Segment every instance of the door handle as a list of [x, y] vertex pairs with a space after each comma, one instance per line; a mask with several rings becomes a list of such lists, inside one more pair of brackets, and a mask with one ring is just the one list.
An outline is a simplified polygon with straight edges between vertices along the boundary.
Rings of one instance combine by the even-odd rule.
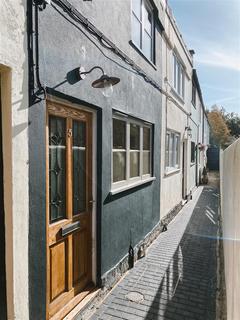
[[63, 237], [79, 229], [80, 229], [80, 221], [79, 221], [72, 223], [65, 226], [61, 228], [61, 233], [62, 237]]
[[96, 202], [95, 200], [89, 200], [89, 203], [92, 204]]

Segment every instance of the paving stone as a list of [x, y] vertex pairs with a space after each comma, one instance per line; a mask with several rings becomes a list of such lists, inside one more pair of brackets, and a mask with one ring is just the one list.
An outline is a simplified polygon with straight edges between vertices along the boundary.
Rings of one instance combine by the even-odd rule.
[[[107, 297], [96, 313], [92, 315], [91, 320], [115, 320], [119, 319], [128, 320], [194, 320], [215, 320], [216, 315], [217, 259], [216, 255], [218, 227], [218, 205], [219, 199], [217, 190], [210, 187], [205, 187], [197, 201], [193, 200], [188, 203], [168, 226], [168, 230], [160, 235], [149, 248], [146, 256], [138, 262], [118, 284]], [[130, 301], [125, 296], [134, 290], [143, 295], [143, 300], [138, 303]], [[206, 210], [210, 211], [213, 217], [214, 223], [206, 216]], [[200, 193], [200, 187], [196, 193]]]

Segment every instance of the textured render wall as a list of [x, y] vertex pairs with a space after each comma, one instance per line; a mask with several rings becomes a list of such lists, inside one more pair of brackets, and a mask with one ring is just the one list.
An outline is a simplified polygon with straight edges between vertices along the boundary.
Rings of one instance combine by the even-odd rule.
[[27, 129], [28, 125], [27, 72], [26, 14], [25, 2], [14, 0], [4, 0], [0, 2], [0, 69], [2, 76], [2, 106], [3, 128], [4, 185], [6, 248], [7, 290], [8, 319], [28, 319], [28, 136]]
[[239, 193], [240, 187], [240, 138], [238, 140], [221, 153], [220, 167], [221, 181], [221, 208], [223, 228], [225, 272], [225, 276], [227, 297], [227, 319], [230, 320], [240, 319], [240, 277], [239, 273], [240, 267], [240, 201]]
[[[101, 276], [118, 263], [128, 252], [130, 241], [130, 229], [132, 234], [132, 245], [138, 243], [159, 222], [160, 161], [161, 94], [128, 66], [113, 53], [105, 49], [80, 25], [76, 27], [64, 18], [48, 4], [46, 9], [39, 13], [39, 60], [40, 78], [42, 83], [66, 100], [74, 100], [76, 105], [87, 104], [90, 108], [95, 106], [100, 117], [97, 126], [99, 131], [97, 142], [97, 147], [100, 152], [98, 166], [100, 170], [97, 183], [101, 198], [97, 203], [98, 228], [102, 239], [98, 239], [98, 255], [100, 251], [98, 275]], [[112, 132], [112, 114], [113, 108], [154, 124], [154, 140], [156, 147], [154, 151], [154, 174], [156, 180], [143, 186], [111, 197], [111, 158]], [[30, 143], [30, 219], [32, 224], [30, 232], [30, 237], [32, 241], [30, 250], [37, 258], [31, 262], [30, 314], [32, 318], [42, 320], [44, 316], [45, 300], [44, 290], [39, 290], [40, 284], [45, 283], [45, 268], [44, 264], [46, 253], [44, 222], [39, 233], [38, 222], [45, 213], [44, 207], [45, 195], [45, 125], [46, 105], [43, 103], [32, 106], [30, 110], [30, 117], [31, 121], [29, 138]], [[151, 76], [161, 85], [161, 74], [156, 69], [160, 69], [161, 57], [158, 55], [155, 67], [144, 59], [129, 43], [131, 39], [130, 14], [130, 1], [96, 1], [88, 2], [71, 0], [71, 3], [110, 38]], [[118, 77], [122, 80], [114, 89], [112, 97], [108, 98], [104, 97], [100, 90], [92, 88], [91, 83], [101, 75], [98, 69], [88, 75], [85, 80], [72, 84], [65, 81], [67, 73], [81, 65], [87, 70], [97, 65], [102, 66], [107, 74]], [[159, 30], [156, 30], [156, 48], [161, 47], [161, 36]], [[36, 231], [42, 238], [38, 239], [32, 230]], [[34, 159], [39, 161], [40, 165], [36, 167]], [[34, 192], [39, 184], [40, 193]], [[98, 138], [102, 135], [102, 141]], [[37, 252], [33, 248], [37, 246]], [[36, 211], [40, 206], [41, 210]]]
[[[50, 5], [45, 10], [39, 14], [40, 23], [39, 34], [40, 62], [40, 75], [42, 83], [53, 88], [64, 80], [68, 72], [82, 64], [87, 70], [96, 65], [103, 67], [107, 74], [119, 77], [121, 81], [114, 89], [114, 95], [108, 99], [103, 96], [100, 90], [91, 88], [91, 82], [100, 76], [100, 72], [96, 71], [87, 76], [85, 80], [74, 85], [67, 83], [60, 85], [55, 89], [60, 92], [92, 104], [102, 109], [103, 136], [102, 153], [102, 201], [103, 205], [102, 224], [102, 271], [105, 272], [115, 265], [128, 251], [130, 235], [130, 229], [132, 229], [133, 244], [135, 244], [156, 225], [159, 219], [159, 203], [156, 196], [157, 189], [159, 195], [159, 166], [160, 152], [159, 148], [154, 148], [154, 175], [158, 178], [153, 183], [133, 192], [129, 192], [109, 199], [109, 193], [111, 189], [111, 148], [112, 142], [111, 138], [112, 126], [112, 110], [116, 109], [154, 124], [154, 143], [160, 147], [161, 93], [147, 83], [127, 66], [118, 57], [102, 47], [94, 38], [90, 37], [99, 46], [106, 56], [80, 31], [61, 16]], [[134, 49], [129, 43], [131, 39], [131, 1], [125, 1], [119, 0], [115, 1], [87, 2], [72, 0], [71, 3], [101, 30], [104, 34], [110, 38], [151, 76], [161, 85], [161, 74]], [[156, 48], [161, 48], [161, 35], [156, 29]], [[156, 68], [160, 68], [161, 57], [157, 55]], [[122, 233], [119, 232], [119, 225], [122, 225]], [[79, 27], [90, 36], [80, 25]], [[113, 63], [110, 58], [118, 63]]]

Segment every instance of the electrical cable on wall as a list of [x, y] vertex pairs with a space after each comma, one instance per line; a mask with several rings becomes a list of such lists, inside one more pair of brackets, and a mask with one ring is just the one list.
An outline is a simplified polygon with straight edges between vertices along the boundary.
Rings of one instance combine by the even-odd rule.
[[[63, 17], [72, 24], [88, 38], [98, 49], [105, 57], [122, 68], [130, 72], [133, 72], [138, 75], [142, 77], [146, 82], [150, 84], [161, 93], [163, 94], [187, 115], [191, 115], [186, 111], [185, 111], [179, 103], [153, 79], [150, 77], [131, 59], [109, 39], [99, 30], [86, 18], [70, 3], [66, 0], [51, 0], [51, 7], [55, 10]], [[109, 50], [115, 54], [122, 60], [132, 68], [130, 69], [124, 66], [115, 60], [106, 55], [102, 49], [78, 26], [75, 23], [82, 25], [94, 38], [98, 40], [101, 45], [106, 49]], [[42, 0], [35, 0], [35, 5], [39, 6], [40, 10], [46, 9], [46, 1]], [[44, 89], [42, 85], [39, 87], [39, 84], [41, 84], [39, 77], [39, 67], [38, 62], [36, 63], [37, 83], [41, 92]], [[54, 3], [64, 11], [62, 12], [53, 4]], [[64, 13], [66, 13], [73, 21], [66, 17]], [[35, 41], [38, 42], [38, 34]], [[38, 49], [38, 45], [36, 45], [37, 51]], [[39, 56], [37, 52], [36, 57]]]

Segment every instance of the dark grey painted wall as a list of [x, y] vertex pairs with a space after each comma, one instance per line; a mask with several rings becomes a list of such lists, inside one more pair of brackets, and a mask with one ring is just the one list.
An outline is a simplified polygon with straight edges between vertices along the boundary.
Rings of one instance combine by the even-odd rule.
[[[45, 10], [39, 13], [39, 60], [40, 78], [43, 85], [55, 90], [55, 94], [67, 99], [98, 107], [98, 133], [97, 137], [98, 159], [98, 201], [97, 205], [98, 247], [98, 275], [102, 275], [117, 263], [128, 251], [131, 229], [133, 245], [137, 243], [159, 222], [160, 212], [159, 194], [160, 190], [160, 134], [161, 112], [161, 94], [115, 55], [104, 48], [80, 25], [75, 26], [64, 18], [52, 6], [47, 6]], [[30, 109], [30, 129], [29, 133], [30, 147], [30, 255], [34, 252], [34, 261], [30, 262], [30, 299], [31, 319], [43, 319], [45, 298], [45, 265], [46, 261], [45, 230], [45, 103], [35, 104]], [[154, 174], [156, 181], [113, 197], [109, 195], [111, 187], [111, 168], [112, 120], [112, 109], [121, 111], [154, 124]], [[131, 26], [130, 1], [126, 0], [85, 2], [75, 0], [71, 0], [72, 4], [82, 12], [107, 36], [137, 63], [154, 79], [161, 85], [161, 74], [160, 69], [161, 61], [159, 52], [156, 58], [156, 67], [154, 67], [141, 56], [129, 43], [131, 39]], [[97, 71], [91, 73], [85, 80], [72, 85], [65, 81], [67, 73], [82, 64], [87, 70], [96, 65], [103, 67], [107, 74], [119, 77], [121, 81], [115, 88], [112, 98], [105, 98], [100, 91], [91, 87], [91, 82], [101, 74]], [[156, 29], [156, 48], [161, 48], [161, 33]], [[111, 62], [113, 58], [117, 63]]]

